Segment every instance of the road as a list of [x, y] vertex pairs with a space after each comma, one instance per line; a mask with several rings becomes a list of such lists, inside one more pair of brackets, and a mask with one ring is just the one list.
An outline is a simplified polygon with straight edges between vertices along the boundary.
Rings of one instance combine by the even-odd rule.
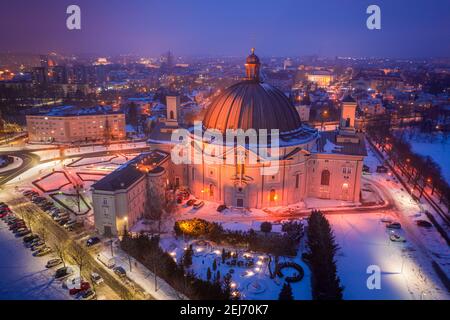
[[6, 154], [12, 156], [19, 157], [24, 161], [20, 167], [13, 169], [9, 171], [6, 171], [0, 174], [0, 187], [16, 177], [25, 172], [34, 166], [38, 165], [40, 162], [40, 157], [28, 151], [15, 151], [13, 152], [1, 152], [0, 155]]

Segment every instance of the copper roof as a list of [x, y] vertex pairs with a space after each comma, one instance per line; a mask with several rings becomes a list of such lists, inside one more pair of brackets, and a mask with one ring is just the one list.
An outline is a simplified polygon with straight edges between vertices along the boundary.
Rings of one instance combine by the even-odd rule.
[[204, 118], [203, 124], [205, 128], [217, 129], [224, 133], [228, 129], [241, 129], [245, 130], [250, 129], [279, 129], [281, 134], [301, 130], [301, 122], [298, 114], [295, 108], [282, 91], [268, 84], [257, 81], [246, 80], [235, 84], [226, 89], [221, 95], [216, 98], [210, 106]]

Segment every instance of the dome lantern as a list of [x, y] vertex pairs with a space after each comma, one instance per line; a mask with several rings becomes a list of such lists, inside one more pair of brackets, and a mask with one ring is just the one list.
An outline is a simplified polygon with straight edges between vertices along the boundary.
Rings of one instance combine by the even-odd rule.
[[249, 80], [258, 81], [258, 83], [260, 79], [259, 75], [260, 69], [260, 62], [259, 58], [255, 54], [255, 48], [251, 48], [251, 54], [247, 57], [245, 65], [246, 73], [246, 79]]

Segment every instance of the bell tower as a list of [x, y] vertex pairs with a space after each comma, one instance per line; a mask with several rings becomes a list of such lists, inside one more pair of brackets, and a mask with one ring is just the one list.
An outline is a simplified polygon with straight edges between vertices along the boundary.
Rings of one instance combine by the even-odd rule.
[[350, 131], [354, 131], [355, 129], [355, 122], [356, 108], [357, 104], [355, 100], [349, 95], [346, 95], [342, 101], [342, 106], [339, 126], [340, 130]]
[[336, 142], [355, 143], [359, 143], [359, 136], [356, 134], [355, 125], [356, 109], [357, 105], [356, 101], [349, 95], [347, 95], [342, 99], [341, 117], [340, 115], [339, 130], [338, 134], [336, 137]]
[[169, 95], [166, 97], [167, 113], [166, 119], [166, 124], [169, 126], [173, 126], [178, 127], [178, 114], [180, 103], [180, 97], [181, 96], [173, 94], [175, 95]]

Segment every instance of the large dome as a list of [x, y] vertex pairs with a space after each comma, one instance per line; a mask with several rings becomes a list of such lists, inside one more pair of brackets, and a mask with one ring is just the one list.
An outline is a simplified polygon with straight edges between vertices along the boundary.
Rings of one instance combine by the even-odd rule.
[[215, 99], [209, 108], [204, 118], [203, 124], [206, 129], [215, 129], [220, 130], [223, 134], [228, 129], [242, 129], [244, 130], [253, 129], [257, 130], [262, 129], [278, 129], [280, 134], [292, 134], [301, 130], [302, 126], [298, 113], [287, 97], [278, 89], [268, 84], [261, 82], [259, 77], [260, 61], [258, 57], [254, 54], [254, 48], [252, 48], [251, 54], [247, 57], [245, 66], [246, 70], [246, 76], [245, 80], [229, 87]]
[[215, 99], [208, 109], [203, 122], [204, 127], [208, 129], [217, 129], [224, 133], [228, 129], [241, 129], [245, 130], [250, 129], [279, 129], [280, 134], [293, 133], [301, 129], [301, 122], [298, 113], [285, 94], [278, 89], [268, 84], [248, 79], [233, 85], [228, 88]]

